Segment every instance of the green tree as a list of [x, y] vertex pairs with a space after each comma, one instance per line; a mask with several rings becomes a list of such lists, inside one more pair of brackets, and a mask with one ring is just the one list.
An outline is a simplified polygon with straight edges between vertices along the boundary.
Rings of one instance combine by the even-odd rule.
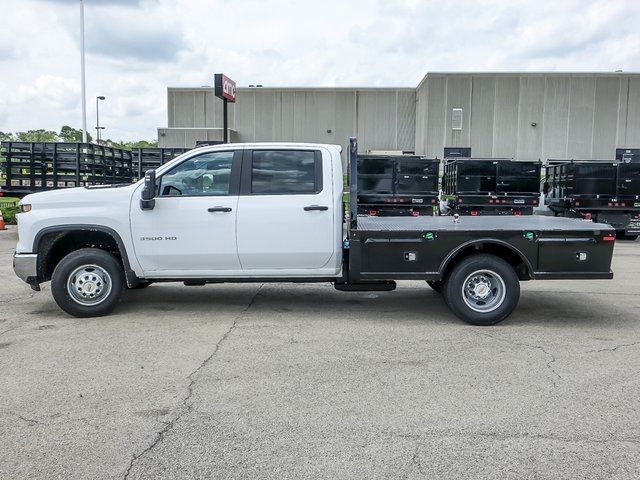
[[119, 148], [128, 149], [130, 150], [138, 148], [144, 148], [157, 147], [158, 142], [155, 140], [149, 141], [145, 140], [135, 141], [130, 141], [126, 142], [124, 141], [116, 142], [109, 139], [104, 142], [108, 145], [113, 146]]
[[[76, 129], [67, 125], [66, 125], [61, 128], [59, 135], [60, 140], [64, 142], [82, 142], [82, 129]], [[92, 136], [87, 131], [87, 141], [92, 143]]]
[[42, 129], [38, 129], [36, 130], [29, 130], [25, 132], [17, 132], [17, 140], [24, 142], [54, 142], [58, 141], [58, 137], [56, 132]]
[[0, 131], [0, 141], [10, 141], [14, 140], [14, 135], [11, 133], [7, 133]]

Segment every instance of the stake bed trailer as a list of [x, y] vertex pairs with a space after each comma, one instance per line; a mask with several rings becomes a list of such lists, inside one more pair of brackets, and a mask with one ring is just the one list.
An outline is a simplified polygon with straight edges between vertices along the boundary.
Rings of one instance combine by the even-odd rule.
[[518, 161], [507, 159], [455, 158], [445, 160], [443, 177], [442, 181], [443, 193], [447, 201], [448, 207], [453, 213], [476, 216], [481, 215], [532, 215], [534, 207], [539, 206], [541, 161]]
[[358, 169], [358, 213], [375, 216], [406, 216], [433, 215], [438, 204], [438, 192], [439, 160], [413, 155], [367, 155], [357, 155]]
[[608, 224], [617, 230], [619, 236], [634, 240], [640, 233], [640, 161], [578, 161], [562, 162], [555, 160], [548, 160], [551, 164], [546, 166], [546, 178], [543, 190], [545, 194], [545, 202], [556, 215], [578, 218], [582, 218], [588, 215], [598, 222]]
[[520, 281], [535, 279], [609, 279], [615, 232], [610, 226], [577, 219], [545, 217], [379, 217], [357, 216], [358, 181], [357, 142], [354, 137], [349, 148], [350, 188], [349, 219], [344, 224], [342, 163], [339, 145], [284, 143], [231, 144], [197, 148], [146, 174], [145, 179], [129, 186], [67, 189], [27, 195], [21, 202], [18, 216], [19, 238], [13, 263], [17, 275], [38, 291], [41, 283], [51, 280], [52, 297], [65, 312], [80, 317], [107, 315], [116, 307], [124, 288], [143, 288], [155, 282], [181, 281], [188, 285], [230, 282], [331, 282], [341, 291], [394, 290], [397, 280], [425, 280], [440, 293], [455, 314], [471, 324], [492, 325], [506, 318], [517, 307]]

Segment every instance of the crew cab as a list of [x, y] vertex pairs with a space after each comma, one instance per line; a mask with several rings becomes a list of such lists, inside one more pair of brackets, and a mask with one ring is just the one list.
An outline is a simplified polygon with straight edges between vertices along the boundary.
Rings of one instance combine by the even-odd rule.
[[610, 267], [616, 232], [609, 226], [579, 219], [530, 216], [526, 217], [374, 217], [357, 215], [357, 140], [352, 137], [348, 153], [350, 200], [346, 213], [343, 202], [343, 170], [340, 146], [308, 143], [263, 143], [205, 146], [187, 152], [146, 175], [136, 184], [65, 189], [31, 194], [22, 199], [18, 216], [19, 238], [14, 259], [15, 273], [37, 291], [44, 282], [51, 281], [52, 296], [63, 311], [77, 317], [104, 316], [116, 307], [125, 288], [144, 288], [156, 282], [183, 282], [187, 285], [230, 282], [330, 282], [342, 291], [393, 290], [397, 280], [423, 280], [441, 294], [456, 316], [472, 324], [492, 325], [506, 318], [519, 303], [519, 282], [534, 279], [612, 279]]

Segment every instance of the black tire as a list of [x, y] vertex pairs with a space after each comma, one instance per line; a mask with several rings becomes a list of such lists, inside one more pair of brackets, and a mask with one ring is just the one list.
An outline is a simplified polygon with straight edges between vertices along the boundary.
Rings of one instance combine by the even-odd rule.
[[[114, 309], [121, 297], [125, 284], [123, 268], [120, 262], [114, 256], [107, 252], [96, 248], [83, 248], [69, 254], [60, 261], [54, 270], [51, 281], [51, 288], [54, 299], [60, 308], [70, 315], [81, 318], [102, 316], [107, 315]], [[82, 284], [75, 284], [82, 279], [73, 281], [74, 287], [68, 287], [68, 283], [72, 281], [71, 277], [77, 279], [85, 275], [92, 275], [92, 271], [98, 279], [94, 284], [103, 286], [103, 290], [94, 290], [100, 287], [92, 287], [94, 292], [105, 292], [95, 299], [86, 298], [86, 302], [99, 301], [95, 304], [83, 304], [70, 295], [69, 290], [81, 289]], [[90, 267], [76, 275], [72, 274], [84, 266]], [[109, 275], [100, 274], [92, 266], [98, 267]], [[85, 293], [79, 293], [78, 297]]]
[[152, 283], [153, 282], [143, 280], [128, 288], [134, 290], [143, 289], [151, 285]]
[[443, 286], [442, 281], [427, 281], [426, 283], [436, 292], [440, 294], [442, 294], [442, 290]]
[[[520, 293], [520, 287], [517, 275], [513, 267], [503, 259], [490, 254], [477, 254], [465, 258], [453, 267], [446, 279], [444, 285], [443, 293], [445, 300], [451, 309], [459, 318], [472, 325], [484, 326], [495, 325], [510, 315], [518, 304]], [[474, 299], [463, 293], [463, 287], [473, 284], [485, 289], [489, 287], [488, 300]], [[485, 272], [475, 275], [476, 272]], [[475, 309], [469, 305], [474, 304]]]

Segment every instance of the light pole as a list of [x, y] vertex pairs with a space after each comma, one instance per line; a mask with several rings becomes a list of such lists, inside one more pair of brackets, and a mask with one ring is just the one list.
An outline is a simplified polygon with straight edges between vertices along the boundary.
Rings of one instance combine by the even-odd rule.
[[99, 101], [101, 100], [105, 100], [105, 96], [97, 96], [96, 99], [96, 143], [100, 143], [101, 138], [100, 137], [100, 130], [104, 129], [105, 128], [100, 126], [99, 115]]
[[80, 0], [80, 33], [81, 55], [81, 93], [82, 115], [82, 139], [83, 143], [87, 143], [87, 130], [86, 107], [86, 98], [85, 75], [85, 51], [84, 18], [84, 0]]

